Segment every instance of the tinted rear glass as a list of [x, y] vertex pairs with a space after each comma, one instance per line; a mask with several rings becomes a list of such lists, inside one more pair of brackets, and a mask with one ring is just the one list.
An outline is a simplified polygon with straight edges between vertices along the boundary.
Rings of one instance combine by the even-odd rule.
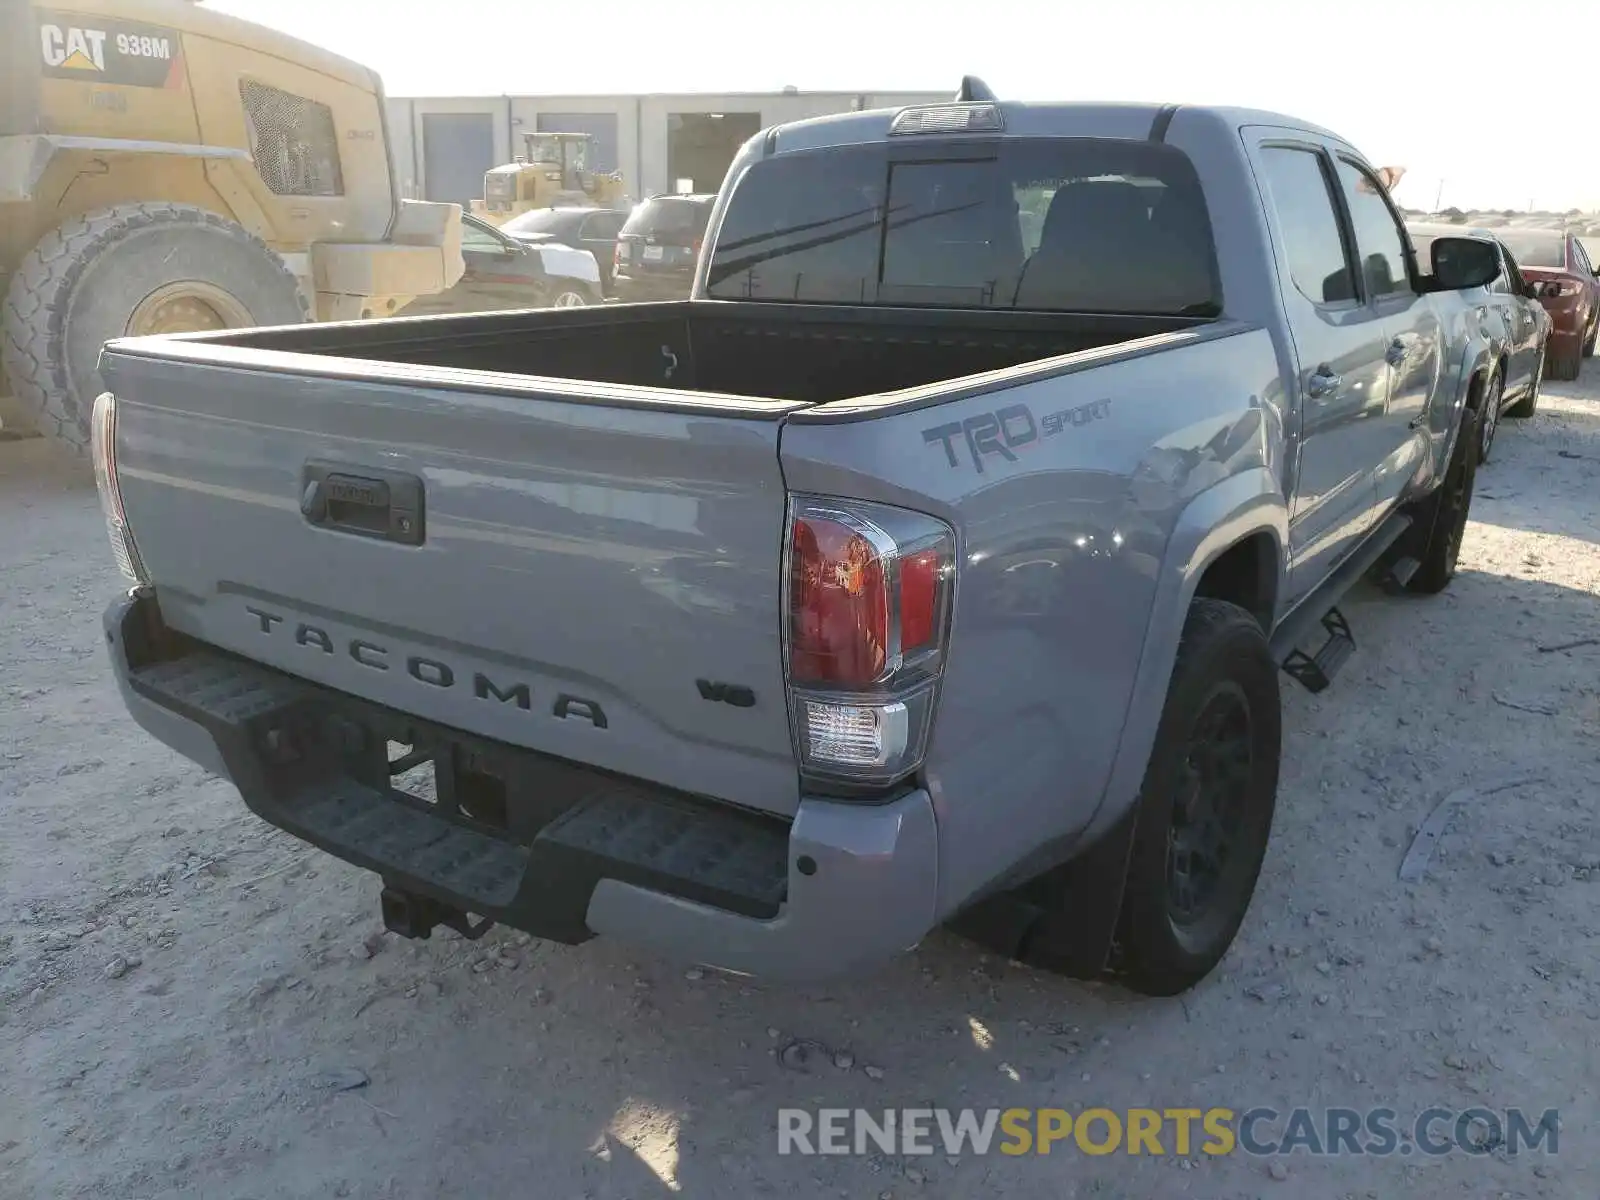
[[846, 147], [768, 159], [754, 164], [735, 187], [708, 268], [709, 295], [724, 299], [1198, 315], [1221, 311], [1211, 227], [1199, 183], [1187, 158], [1172, 146], [1103, 138], [999, 141], [990, 152], [938, 140]]
[[709, 219], [710, 203], [669, 198], [655, 198], [643, 202], [634, 208], [621, 230], [621, 234], [686, 235], [690, 237], [704, 232]]
[[1565, 238], [1559, 235], [1503, 231], [1501, 238], [1521, 267], [1528, 268], [1561, 269], [1566, 266], [1566, 253]]

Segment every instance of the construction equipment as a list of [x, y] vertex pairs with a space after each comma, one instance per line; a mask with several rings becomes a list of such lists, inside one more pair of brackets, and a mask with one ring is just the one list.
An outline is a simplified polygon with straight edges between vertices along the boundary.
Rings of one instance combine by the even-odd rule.
[[392, 165], [381, 81], [371, 70], [314, 46], [185, 0], [75, 0], [61, 8], [40, 0], [0, 0], [0, 350], [1, 417], [8, 429], [22, 423], [83, 451], [87, 446], [101, 344], [120, 336], [393, 315], [414, 298], [450, 288], [462, 274], [460, 206], [401, 200]]
[[622, 201], [624, 184], [620, 172], [597, 172], [589, 169], [594, 139], [587, 133], [541, 132], [524, 133], [525, 155], [484, 173], [484, 199], [471, 201], [473, 214], [496, 225], [531, 209], [565, 206], [615, 206]]

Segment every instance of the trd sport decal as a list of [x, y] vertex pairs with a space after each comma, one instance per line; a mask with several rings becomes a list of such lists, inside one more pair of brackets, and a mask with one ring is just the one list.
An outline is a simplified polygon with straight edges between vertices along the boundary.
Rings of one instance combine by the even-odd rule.
[[1057, 435], [1070, 428], [1077, 428], [1109, 416], [1111, 401], [1107, 398], [1048, 414], [1038, 422], [1027, 405], [1019, 404], [980, 414], [921, 431], [925, 445], [942, 444], [949, 467], [956, 468], [960, 462], [956, 447], [957, 439], [963, 440], [972, 464], [978, 473], [985, 473], [985, 455], [997, 455], [1007, 462], [1017, 462], [1016, 451], [1041, 439]]
[[88, 25], [82, 15], [42, 10], [38, 14], [38, 40], [44, 76], [52, 78], [152, 88], [182, 87], [183, 79], [181, 37], [176, 30], [142, 23], [99, 19]]

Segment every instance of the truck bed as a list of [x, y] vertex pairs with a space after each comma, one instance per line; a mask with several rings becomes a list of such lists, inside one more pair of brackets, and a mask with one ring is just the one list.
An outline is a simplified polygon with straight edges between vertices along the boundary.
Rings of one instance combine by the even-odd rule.
[[[815, 404], [913, 388], [1205, 324], [1194, 318], [744, 304], [686, 301], [572, 310], [545, 310], [301, 326], [227, 333], [196, 339], [207, 345], [617, 385], [664, 388]], [[270, 366], [272, 360], [258, 357], [253, 365]]]
[[[1187, 319], [730, 305], [690, 302], [408, 319], [111, 341], [100, 363], [116, 402], [119, 490], [167, 627], [197, 642], [430, 723], [768, 814], [793, 815], [800, 799], [784, 676], [782, 571], [788, 497], [812, 469], [782, 445], [791, 418], [835, 408], [842, 421], [932, 404], [993, 404], [991, 396], [1059, 375], [1048, 399], [1062, 411], [1098, 404], [1109, 386], [1137, 396], [1142, 381], [1208, 367], [1201, 343], [1232, 337], [1228, 321], [1186, 332]], [[905, 449], [926, 469], [956, 459], [954, 443], [930, 441], [924, 416], [852, 439], [867, 476]], [[1199, 356], [1156, 368], [1149, 351], [1187, 346]], [[848, 400], [915, 387], [886, 405]], [[1136, 338], [1126, 349], [1064, 357]]]

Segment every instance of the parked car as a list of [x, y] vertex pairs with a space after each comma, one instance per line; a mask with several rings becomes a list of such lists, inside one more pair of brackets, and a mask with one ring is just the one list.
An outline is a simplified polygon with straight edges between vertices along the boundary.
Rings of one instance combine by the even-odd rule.
[[473, 215], [463, 213], [461, 236], [465, 269], [455, 285], [443, 292], [418, 298], [404, 310], [409, 315], [479, 312], [514, 309], [582, 306], [602, 303], [601, 278], [598, 266], [591, 252], [552, 242], [521, 242]]
[[526, 211], [499, 226], [500, 231], [524, 243], [559, 243], [592, 252], [600, 268], [602, 292], [611, 294], [617, 236], [630, 212], [629, 208], [557, 207]]
[[1513, 254], [1494, 230], [1418, 222], [1407, 225], [1419, 262], [1429, 261], [1432, 243], [1439, 237], [1474, 237], [1494, 246], [1499, 262], [1499, 273], [1476, 297], [1480, 302], [1477, 311], [1480, 335], [1488, 342], [1499, 370], [1483, 400], [1479, 423], [1480, 463], [1488, 460], [1502, 413], [1517, 418], [1531, 417], [1536, 412], [1552, 320], [1535, 295], [1544, 285], [1526, 281]]
[[1553, 321], [1546, 369], [1551, 379], [1570, 380], [1578, 378], [1583, 358], [1594, 355], [1600, 321], [1600, 281], [1579, 238], [1558, 230], [1507, 229], [1499, 233], [1527, 279], [1541, 285], [1538, 297]]
[[613, 293], [621, 301], [687, 300], [715, 196], [693, 194], [652, 196], [636, 206], [621, 230], [616, 245]]
[[[1476, 312], [1500, 261], [1478, 238], [1436, 238], [1425, 275], [1373, 166], [1336, 134], [1286, 115], [1204, 106], [1006, 104], [969, 78], [956, 101], [777, 125], [732, 164], [691, 297], [675, 303], [125, 339], [107, 344], [95, 421], [96, 473], [116, 558], [129, 580], [105, 617], [108, 651], [124, 702], [144, 729], [231, 781], [261, 818], [377, 876], [385, 925], [409, 938], [501, 922], [559, 942], [610, 936], [693, 962], [782, 979], [822, 978], [874, 967], [948, 923], [1032, 964], [1169, 995], [1193, 986], [1221, 960], [1248, 909], [1273, 823], [1281, 750], [1280, 674], [1321, 691], [1355, 648], [1337, 601], [1368, 572], [1424, 595], [1450, 586], [1474, 490], [1477, 403], [1500, 369]], [[1050, 192], [1036, 240], [1023, 240], [1017, 194]], [[402, 774], [431, 761], [436, 788], [411, 794]]]

